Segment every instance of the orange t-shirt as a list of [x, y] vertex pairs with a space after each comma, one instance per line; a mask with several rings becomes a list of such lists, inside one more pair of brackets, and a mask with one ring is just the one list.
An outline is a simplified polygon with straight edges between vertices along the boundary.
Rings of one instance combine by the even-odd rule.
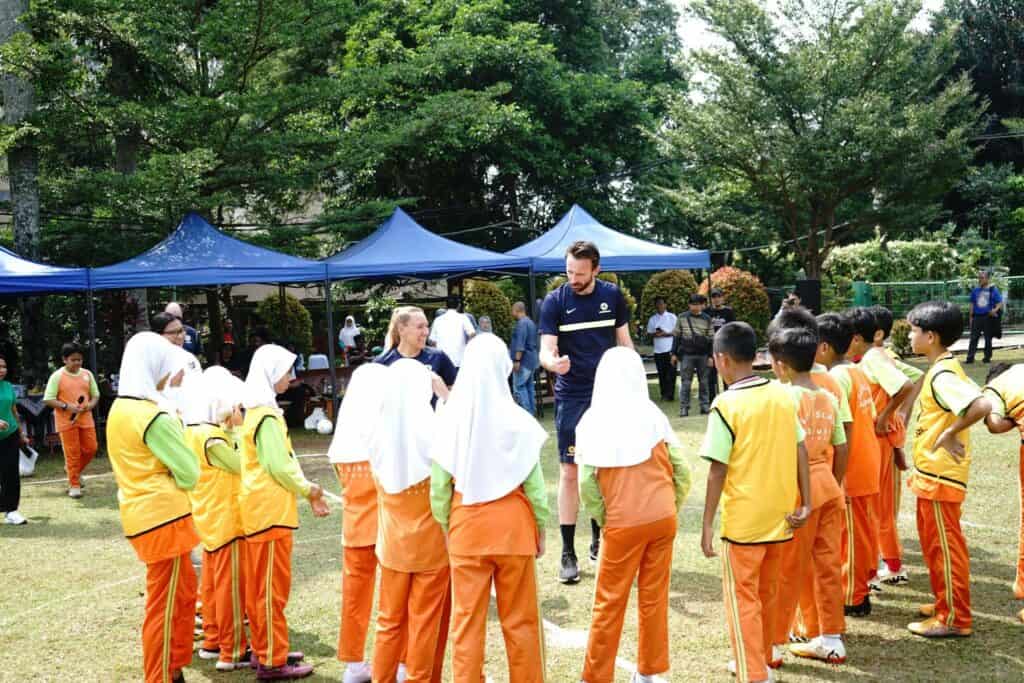
[[394, 571], [409, 573], [432, 571], [448, 566], [448, 554], [443, 529], [433, 516], [430, 503], [430, 477], [396, 494], [387, 493], [377, 484], [379, 507], [376, 552], [380, 564]]
[[449, 552], [454, 555], [478, 556], [493, 555], [508, 555], [533, 556], [537, 553], [538, 531], [532, 505], [520, 486], [500, 499], [474, 505], [463, 505], [461, 493], [454, 491], [449, 522]]
[[[191, 514], [128, 539], [142, 563], [150, 564], [174, 558], [189, 552], [201, 542], [195, 529]], [[187, 570], [192, 571], [191, 566]]]
[[803, 390], [796, 393], [799, 397], [798, 416], [805, 433], [804, 442], [808, 455], [812, 509], [817, 509], [823, 504], [843, 495], [843, 491], [833, 475], [834, 448], [832, 444], [836, 429], [837, 411], [832, 397], [826, 389], [816, 391]]
[[641, 463], [627, 467], [597, 468], [597, 480], [605, 506], [606, 513], [605, 526], [612, 528], [635, 527], [676, 516], [673, 470], [666, 445], [663, 440], [652, 449], [650, 458]]
[[[91, 396], [91, 373], [86, 369], [81, 369], [77, 376], [70, 375], [62, 368], [57, 371], [59, 375], [59, 381], [57, 399], [71, 406], [78, 405], [84, 397], [83, 403], [89, 403]], [[86, 429], [95, 427], [92, 411], [82, 413], [72, 422], [75, 413], [60, 409], [54, 409], [55, 428], [58, 433], [66, 431], [74, 427]]]
[[879, 492], [880, 453], [878, 439], [875, 433], [874, 424], [875, 420], [874, 403], [868, 381], [862, 371], [850, 364], [837, 365], [830, 371], [834, 374], [846, 373], [850, 388], [848, 399], [853, 420], [850, 441], [848, 445], [849, 451], [848, 467], [844, 483], [847, 496], [854, 497], [872, 495]]
[[344, 547], [366, 547], [375, 545], [378, 531], [378, 512], [377, 491], [368, 461], [354, 463], [335, 463], [336, 474], [342, 486], [342, 530]]

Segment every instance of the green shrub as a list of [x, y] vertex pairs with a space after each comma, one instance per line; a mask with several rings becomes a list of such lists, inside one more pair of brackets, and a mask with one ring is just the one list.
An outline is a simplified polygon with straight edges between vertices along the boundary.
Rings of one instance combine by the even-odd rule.
[[383, 346], [392, 313], [398, 304], [396, 300], [386, 296], [375, 295], [370, 297], [365, 306], [364, 320], [360, 324], [366, 348], [370, 350], [377, 346]]
[[494, 333], [501, 338], [508, 341], [511, 336], [514, 320], [511, 314], [511, 302], [497, 285], [487, 280], [466, 280], [465, 285], [465, 310], [475, 316], [479, 322], [479, 317], [488, 316], [491, 320]]
[[294, 297], [285, 293], [284, 319], [282, 315], [280, 297], [276, 294], [266, 297], [257, 307], [257, 314], [266, 324], [274, 339], [282, 345], [292, 343], [298, 351], [306, 355], [312, 350], [312, 318], [308, 310]]
[[912, 351], [909, 338], [909, 334], [911, 330], [910, 324], [904, 319], [898, 319], [894, 321], [890, 336], [892, 349], [901, 357], [906, 357], [912, 354]]
[[850, 281], [897, 282], [952, 279], [960, 271], [958, 253], [946, 241], [932, 240], [892, 241], [883, 244], [878, 238], [870, 241], [852, 244], [833, 249], [823, 263], [823, 274], [834, 281], [844, 278]]
[[[528, 294], [520, 284], [520, 280], [510, 277], [502, 277], [493, 282], [505, 296], [512, 302], [520, 301], [527, 303]], [[522, 281], [528, 285], [526, 280]]]
[[[758, 277], [746, 271], [728, 265], [713, 272], [711, 277], [715, 288], [721, 289], [725, 295], [727, 305], [733, 308], [737, 320], [746, 322], [752, 326], [758, 335], [759, 343], [764, 343], [764, 334], [771, 317], [769, 299], [766, 289]], [[706, 278], [700, 285], [699, 292], [705, 295], [709, 294], [709, 283]]]
[[[616, 274], [612, 272], [600, 272], [597, 277], [602, 280], [609, 282], [618, 286], [626, 301], [628, 309], [630, 313], [630, 327], [631, 333], [635, 336], [640, 327], [637, 318], [636, 320], [637, 301], [628, 288], [621, 282]], [[566, 283], [566, 277], [560, 275], [548, 279], [546, 285], [546, 292], [550, 293], [562, 285]]]
[[656, 311], [654, 302], [656, 298], [661, 297], [665, 299], [668, 311], [677, 314], [687, 310], [690, 296], [697, 291], [697, 283], [691, 272], [684, 270], [667, 270], [654, 274], [643, 287], [638, 322], [646, 329], [646, 322]]

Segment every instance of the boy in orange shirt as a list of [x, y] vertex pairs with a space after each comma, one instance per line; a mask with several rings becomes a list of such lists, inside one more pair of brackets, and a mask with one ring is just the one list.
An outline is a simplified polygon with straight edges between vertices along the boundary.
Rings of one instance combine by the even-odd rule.
[[817, 317], [820, 341], [817, 362], [825, 365], [842, 390], [848, 402], [853, 420], [848, 443], [849, 458], [844, 482], [847, 499], [843, 539], [843, 575], [845, 616], [863, 617], [870, 614], [871, 607], [869, 582], [876, 573], [877, 553], [877, 504], [879, 485], [880, 459], [878, 441], [875, 432], [875, 408], [867, 378], [858, 368], [845, 359], [853, 336], [853, 329], [849, 322], [837, 313], [827, 313]]
[[784, 544], [777, 611], [774, 616], [773, 643], [782, 647], [787, 641], [803, 588], [810, 587], [814, 605], [813, 621], [818, 631], [808, 643], [795, 643], [789, 650], [797, 656], [822, 660], [838, 664], [846, 661], [846, 652], [842, 637], [845, 627], [841, 578], [841, 555], [844, 497], [841, 485], [847, 462], [846, 436], [838, 399], [813, 380], [811, 373], [818, 348], [817, 322], [805, 309], [790, 308], [778, 315], [769, 328], [769, 350], [775, 375], [791, 388], [798, 407], [798, 415], [805, 434], [804, 442], [808, 455], [813, 506], [807, 524], [794, 532], [793, 543]]
[[83, 352], [78, 343], [63, 344], [62, 351], [63, 367], [51, 374], [44, 393], [44, 404], [53, 409], [56, 428], [59, 435], [65, 459], [65, 467], [68, 478], [68, 496], [76, 499], [82, 497], [81, 474], [94, 457], [98, 447], [94, 420], [92, 411], [99, 402], [100, 394], [95, 380], [91, 372], [83, 367]]
[[960, 524], [961, 506], [965, 497], [970, 463], [969, 427], [989, 415], [992, 406], [947, 349], [961, 337], [964, 318], [958, 306], [948, 302], [934, 301], [917, 305], [906, 317], [911, 326], [910, 339], [913, 352], [926, 356], [930, 363], [917, 404], [918, 413], [913, 446], [914, 467], [907, 486], [917, 495], [917, 524], [923, 559], [928, 568], [935, 602], [921, 607], [920, 614], [927, 619], [907, 625], [910, 632], [927, 638], [964, 637], [971, 635], [970, 577], [969, 554]]
[[790, 389], [779, 383], [756, 376], [752, 370], [757, 348], [756, 334], [747, 323], [735, 322], [724, 325], [715, 335], [713, 349], [716, 368], [729, 389], [718, 395], [713, 403], [701, 455], [710, 461], [701, 542], [705, 557], [714, 557], [715, 513], [722, 502], [721, 532], [723, 565], [723, 591], [734, 657], [729, 667], [741, 683], [774, 680], [769, 666], [776, 663], [771, 639], [783, 542], [792, 540], [793, 529], [805, 525], [813, 504], [803, 430]]

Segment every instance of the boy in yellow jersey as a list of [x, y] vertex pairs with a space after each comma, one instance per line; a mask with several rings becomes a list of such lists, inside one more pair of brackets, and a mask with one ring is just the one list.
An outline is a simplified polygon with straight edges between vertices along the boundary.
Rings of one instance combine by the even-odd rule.
[[142, 562], [146, 564], [146, 602], [142, 630], [143, 670], [145, 683], [168, 683], [185, 680], [181, 671], [192, 659], [193, 612], [196, 598], [196, 577], [189, 560], [189, 552], [199, 541], [193, 523], [188, 493], [196, 484], [199, 476], [198, 464], [185, 442], [180, 423], [157, 406], [164, 388], [181, 383], [183, 371], [173, 372], [175, 358], [173, 345], [153, 332], [140, 332], [127, 341], [121, 363], [118, 395], [108, 416], [107, 431], [108, 452], [118, 488], [118, 500], [124, 532]]
[[222, 367], [213, 366], [200, 375], [188, 376], [183, 383], [185, 438], [200, 463], [200, 479], [191, 495], [194, 522], [204, 547], [202, 595], [204, 622], [212, 625], [210, 636], [197, 651], [201, 659], [217, 659], [216, 668], [220, 672], [250, 667], [244, 623], [247, 584], [245, 575], [246, 549], [239, 505], [241, 462], [230, 430], [242, 424], [241, 404], [244, 393], [243, 383]]
[[701, 542], [705, 557], [714, 557], [715, 516], [721, 500], [722, 508], [721, 530], [723, 566], [723, 590], [734, 658], [729, 667], [741, 682], [774, 680], [769, 665], [778, 663], [772, 648], [772, 620], [775, 613], [782, 548], [780, 542], [792, 540], [793, 530], [807, 523], [812, 501], [807, 453], [803, 445], [804, 436], [791, 391], [780, 383], [755, 376], [753, 369], [757, 343], [755, 331], [746, 323], [735, 322], [724, 325], [714, 336], [713, 355], [716, 368], [729, 389], [715, 397], [700, 455], [710, 461]]
[[72, 498], [82, 498], [81, 474], [97, 453], [97, 442], [93, 411], [99, 401], [100, 395], [95, 379], [90, 371], [82, 367], [84, 355], [81, 347], [74, 342], [63, 345], [61, 355], [65, 365], [50, 375], [44, 394], [44, 404], [53, 409], [55, 426], [60, 438], [68, 481], [68, 495]]
[[905, 435], [905, 423], [902, 418], [904, 407], [914, 392], [914, 384], [876, 342], [882, 343], [884, 336], [878, 319], [872, 310], [865, 307], [856, 307], [845, 312], [844, 316], [850, 323], [854, 332], [847, 356], [860, 358], [857, 365], [867, 379], [876, 410], [875, 429], [880, 457], [877, 531], [878, 547], [882, 560], [878, 565], [876, 580], [891, 584], [907, 582], [907, 575], [902, 566], [902, 547], [899, 540], [896, 501], [900, 476], [896, 461], [895, 446], [902, 448]]
[[[1010, 365], [1002, 362], [991, 367], [986, 379], [986, 385], [983, 389], [983, 395], [991, 402], [992, 412], [986, 419], [986, 426], [991, 434], [1001, 434], [1018, 428], [1022, 437], [1019, 464], [1019, 470], [1021, 511], [1017, 566], [1013, 589], [1014, 597], [1019, 600], [1024, 600], [1024, 364]], [[1024, 609], [1018, 613], [1018, 618], [1024, 621]]]
[[917, 524], [923, 559], [928, 568], [935, 602], [921, 607], [920, 613], [927, 619], [907, 625], [911, 633], [930, 638], [971, 636], [970, 577], [969, 554], [960, 524], [961, 506], [966, 494], [970, 460], [969, 427], [991, 413], [991, 405], [947, 349], [963, 334], [963, 318], [959, 307], [949, 302], [933, 301], [917, 305], [906, 317], [911, 326], [910, 341], [913, 352], [926, 356], [930, 364], [917, 405], [918, 414], [913, 445], [913, 469], [907, 484], [917, 497]]
[[871, 607], [869, 582], [875, 575], [877, 563], [877, 506], [880, 464], [879, 448], [875, 430], [875, 408], [867, 378], [860, 369], [845, 359], [854, 333], [849, 321], [838, 314], [828, 313], [817, 317], [820, 342], [817, 361], [828, 367], [848, 402], [853, 420], [850, 428], [848, 445], [849, 457], [844, 481], [846, 497], [845, 531], [843, 535], [843, 575], [845, 616], [862, 617], [870, 615]]
[[807, 524], [794, 532], [792, 543], [784, 544], [777, 610], [773, 618], [773, 646], [782, 647], [788, 641], [802, 590], [810, 585], [814, 603], [813, 612], [803, 622], [816, 624], [814, 635], [808, 643], [794, 643], [790, 650], [794, 655], [840, 664], [846, 662], [846, 651], [842, 638], [845, 628], [841, 574], [841, 555], [844, 497], [841, 484], [847, 461], [846, 436], [839, 399], [811, 376], [818, 347], [818, 333], [816, 320], [806, 309], [791, 307], [779, 313], [769, 328], [769, 350], [775, 375], [792, 390], [805, 436], [804, 444], [808, 454], [812, 508]]
[[305, 677], [313, 673], [313, 666], [301, 665], [302, 653], [288, 651], [288, 628], [284, 613], [290, 591], [293, 532], [298, 526], [297, 495], [307, 498], [316, 516], [326, 516], [329, 512], [320, 486], [307, 480], [294, 454], [283, 417], [276, 405], [276, 395], [287, 389], [296, 355], [279, 346], [267, 343], [254, 352], [245, 384], [245, 414], [239, 440], [241, 455], [241, 477], [240, 504], [242, 523], [248, 544], [248, 574], [253, 586], [252, 611], [250, 615], [251, 637], [257, 680], [285, 680]]

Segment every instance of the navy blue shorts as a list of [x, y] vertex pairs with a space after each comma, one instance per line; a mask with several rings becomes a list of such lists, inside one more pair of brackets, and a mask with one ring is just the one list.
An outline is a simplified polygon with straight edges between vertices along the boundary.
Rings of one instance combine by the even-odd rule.
[[566, 398], [568, 399], [555, 399], [555, 426], [557, 435], [559, 458], [560, 463], [574, 464], [575, 432], [578, 423], [583, 414], [590, 406], [590, 398], [580, 399]]

